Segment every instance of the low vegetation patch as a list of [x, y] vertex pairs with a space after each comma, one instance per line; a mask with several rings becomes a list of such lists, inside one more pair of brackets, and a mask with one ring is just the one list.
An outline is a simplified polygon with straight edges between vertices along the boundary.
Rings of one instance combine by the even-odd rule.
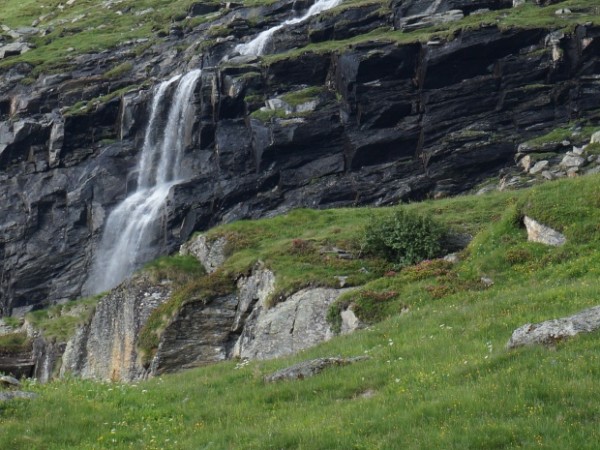
[[21, 353], [31, 351], [32, 347], [32, 341], [30, 340], [25, 332], [18, 332], [4, 335], [0, 335], [0, 355], [5, 354], [10, 354]]
[[26, 320], [48, 340], [54, 340], [58, 342], [66, 342], [74, 333], [77, 327], [85, 323], [91, 316], [95, 310], [95, 306], [103, 294], [100, 294], [95, 296], [74, 301], [31, 312], [26, 315]]
[[174, 255], [161, 257], [145, 265], [144, 270], [149, 273], [155, 282], [165, 279], [170, 280], [180, 286], [193, 281], [199, 277], [203, 276], [206, 272], [202, 266], [196, 258], [190, 255]]

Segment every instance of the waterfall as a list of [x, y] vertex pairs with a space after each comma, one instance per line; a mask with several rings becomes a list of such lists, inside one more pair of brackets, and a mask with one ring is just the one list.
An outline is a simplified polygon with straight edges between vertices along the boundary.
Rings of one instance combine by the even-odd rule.
[[305, 14], [300, 17], [289, 19], [285, 21], [281, 24], [268, 29], [262, 32], [249, 42], [244, 44], [240, 44], [235, 47], [235, 50], [242, 55], [255, 55], [259, 56], [265, 54], [265, 49], [273, 34], [285, 26], [300, 23], [313, 16], [337, 6], [343, 1], [341, 0], [317, 0], [308, 10]]
[[[194, 70], [183, 76], [176, 76], [160, 84], [155, 90], [151, 110], [140, 159], [137, 168], [137, 190], [129, 195], [110, 213], [84, 290], [89, 294], [93, 294], [111, 289], [128, 276], [142, 264], [157, 256], [160, 252], [161, 216], [171, 187], [179, 181], [181, 176], [180, 168], [186, 137], [191, 131], [190, 119], [193, 108], [191, 100], [193, 91], [200, 74], [200, 70]], [[178, 82], [172, 98], [168, 97], [169, 87]], [[163, 120], [164, 115], [168, 111], [166, 126]]]

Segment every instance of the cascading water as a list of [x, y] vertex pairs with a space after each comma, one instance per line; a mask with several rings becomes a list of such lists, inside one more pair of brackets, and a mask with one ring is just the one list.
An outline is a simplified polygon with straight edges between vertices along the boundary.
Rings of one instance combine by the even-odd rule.
[[286, 26], [300, 23], [313, 16], [337, 6], [343, 1], [341, 0], [317, 0], [308, 10], [305, 14], [300, 17], [289, 19], [281, 24], [268, 29], [262, 32], [252, 40], [245, 44], [240, 44], [235, 47], [235, 50], [242, 55], [254, 55], [259, 56], [265, 54], [265, 50], [267, 45], [274, 33]]
[[[92, 268], [84, 289], [86, 293], [93, 294], [113, 288], [142, 264], [157, 256], [160, 252], [160, 217], [171, 187], [179, 181], [181, 159], [186, 135], [190, 132], [188, 120], [192, 106], [190, 100], [191, 94], [200, 75], [201, 70], [194, 70], [183, 76], [177, 76], [160, 84], [156, 89], [152, 102], [150, 118], [146, 132], [141, 156], [137, 169], [138, 174], [136, 191], [126, 197], [110, 214], [107, 220], [101, 242], [96, 254]], [[263, 55], [270, 39], [277, 31], [287, 26], [300, 23], [315, 15], [339, 5], [343, 0], [318, 0], [302, 16], [285, 21], [281, 24], [264, 31], [248, 43], [237, 45], [234, 50], [243, 55]], [[178, 83], [169, 108], [167, 95], [172, 85]], [[161, 127], [162, 118], [168, 107], [167, 126]]]
[[[159, 252], [160, 228], [160, 217], [171, 187], [181, 179], [180, 166], [186, 136], [190, 133], [190, 117], [192, 110], [191, 96], [201, 71], [196, 69], [183, 76], [177, 76], [160, 84], [155, 92], [141, 156], [137, 169], [137, 190], [127, 197], [109, 214], [100, 245], [95, 256], [93, 267], [84, 290], [91, 295], [114, 287], [142, 264], [157, 256]], [[173, 98], [166, 97], [170, 87], [178, 82]], [[167, 126], [161, 127], [162, 114], [168, 109]]]

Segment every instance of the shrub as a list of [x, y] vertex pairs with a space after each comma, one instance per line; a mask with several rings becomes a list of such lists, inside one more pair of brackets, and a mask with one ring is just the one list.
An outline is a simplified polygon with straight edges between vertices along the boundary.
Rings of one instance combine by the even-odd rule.
[[392, 213], [381, 218], [374, 218], [365, 229], [363, 239], [363, 251], [369, 254], [381, 257], [401, 267], [407, 266], [421, 261], [439, 256], [445, 251], [444, 244], [448, 234], [446, 228], [431, 217], [402, 209], [398, 209]]

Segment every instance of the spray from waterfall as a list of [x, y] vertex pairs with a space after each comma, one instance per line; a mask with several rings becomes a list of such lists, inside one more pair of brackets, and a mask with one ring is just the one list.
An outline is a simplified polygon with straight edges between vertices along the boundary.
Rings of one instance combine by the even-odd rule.
[[259, 56], [265, 54], [267, 45], [275, 33], [282, 28], [289, 25], [300, 23], [313, 16], [337, 6], [343, 1], [341, 0], [317, 0], [308, 10], [305, 14], [300, 17], [289, 19], [278, 25], [268, 29], [262, 32], [246, 44], [240, 44], [235, 47], [235, 50], [242, 55], [254, 55]]
[[[200, 70], [194, 70], [183, 76], [177, 76], [161, 83], [155, 90], [140, 160], [137, 167], [137, 190], [126, 197], [110, 214], [107, 220], [100, 245], [96, 253], [91, 272], [84, 289], [90, 295], [113, 288], [141, 265], [157, 256], [161, 249], [161, 217], [171, 187], [181, 179], [181, 161], [184, 149], [184, 143], [191, 130], [190, 118], [193, 110], [191, 99], [193, 91], [200, 74]], [[178, 83], [171, 98], [168, 94], [175, 83]], [[168, 112], [167, 121], [164, 125], [164, 114]]]

